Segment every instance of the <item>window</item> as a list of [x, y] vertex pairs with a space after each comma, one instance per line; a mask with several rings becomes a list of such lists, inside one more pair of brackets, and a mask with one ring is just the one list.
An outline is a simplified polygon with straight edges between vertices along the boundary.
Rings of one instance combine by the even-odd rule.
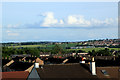
[[106, 70], [101, 70], [101, 71], [105, 76], [109, 76]]

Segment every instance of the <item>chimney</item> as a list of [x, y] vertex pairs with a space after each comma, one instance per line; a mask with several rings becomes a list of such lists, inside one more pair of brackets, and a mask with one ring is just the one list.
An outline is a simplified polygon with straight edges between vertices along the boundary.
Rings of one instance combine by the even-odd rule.
[[114, 62], [116, 59], [115, 55], [112, 56], [114, 56], [113, 58]]
[[96, 75], [96, 68], [94, 58], [93, 56], [92, 61], [91, 63], [90, 61], [90, 70], [92, 73], [92, 75]]
[[23, 59], [24, 62], [26, 62], [26, 59]]
[[8, 59], [11, 60], [10, 56]]
[[31, 60], [29, 58], [29, 63], [31, 63]]
[[92, 61], [94, 62], [94, 57], [92, 57]]
[[39, 63], [35, 63], [35, 68], [39, 68]]
[[7, 59], [7, 57], [4, 58]]
[[84, 64], [85, 62], [82, 56], [82, 61], [79, 62], [82, 63]]
[[22, 59], [19, 59], [19, 63], [21, 60]]

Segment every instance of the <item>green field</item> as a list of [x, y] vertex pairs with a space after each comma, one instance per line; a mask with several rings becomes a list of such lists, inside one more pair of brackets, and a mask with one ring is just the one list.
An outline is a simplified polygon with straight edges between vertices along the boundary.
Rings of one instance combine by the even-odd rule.
[[14, 47], [12, 48], [17, 48], [21, 47], [25, 48], [26, 47], [46, 47], [46, 45], [20, 45], [22, 46], [18, 45], [20, 46], [9, 46], [9, 48]]
[[[14, 45], [8, 46], [9, 48], [14, 47], [15, 48], [24, 47], [22, 48], [29, 47], [54, 47], [56, 45], [50, 44], [42, 44], [38, 45], [21, 45], [15, 46], [17, 45], [13, 46]], [[72, 47], [78, 45], [75, 43], [72, 43], [68, 44], [57, 44], [60, 46], [64, 48], [65, 47]]]
[[[82, 50], [87, 52], [90, 51], [94, 50], [97, 51], [105, 49], [106, 48], [86, 48], [82, 49], [68, 49], [71, 50]], [[113, 49], [118, 51], [119, 48], [109, 48], [107, 49], [112, 50]]]
[[[43, 47], [43, 48], [46, 47], [51, 48], [55, 46], [56, 45], [50, 44], [46, 44], [48, 45], [42, 44], [40, 45], [23, 45], [19, 46], [21, 45], [17, 46], [9, 46], [9, 48], [17, 48], [21, 47], [26, 48], [24, 47], [30, 48]], [[97, 51], [105, 49], [106, 48], [83, 48], [81, 49], [66, 49], [69, 50], [82, 50], [86, 52], [94, 50]], [[73, 47], [77, 45], [76, 43], [73, 43], [69, 44], [57, 44], [63, 48], [68, 47]], [[109, 50], [112, 50], [113, 49], [118, 51], [118, 48], [109, 48]]]

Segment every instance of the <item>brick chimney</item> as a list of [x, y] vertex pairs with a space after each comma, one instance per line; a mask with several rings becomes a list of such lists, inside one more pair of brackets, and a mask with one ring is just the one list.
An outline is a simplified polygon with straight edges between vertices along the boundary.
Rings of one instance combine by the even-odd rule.
[[10, 56], [8, 59], [11, 60]]
[[26, 59], [22, 59], [24, 60], [25, 63], [26, 61]]
[[31, 63], [31, 59], [29, 59], [29, 63]]
[[23, 60], [19, 59], [19, 62]]
[[7, 57], [4, 58], [7, 59]]

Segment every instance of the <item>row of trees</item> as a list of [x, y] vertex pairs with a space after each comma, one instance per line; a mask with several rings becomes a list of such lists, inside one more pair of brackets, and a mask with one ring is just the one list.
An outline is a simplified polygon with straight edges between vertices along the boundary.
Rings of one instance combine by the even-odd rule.
[[[4, 57], [8, 56], [7, 57], [12, 55], [13, 54], [28, 54], [36, 56], [39, 56], [40, 54], [40, 52], [45, 53], [57, 54], [61, 54], [76, 53], [80, 53], [85, 52], [87, 51], [80, 50], [76, 50], [78, 49], [74, 50], [64, 49], [58, 45], [56, 45], [51, 49], [47, 49], [33, 48], [14, 48], [2, 47], [2, 56]], [[94, 50], [88, 52], [91, 56], [102, 56], [100, 55], [105, 56], [112, 56], [113, 55], [113, 51], [115, 50], [110, 50], [106, 48], [103, 50], [96, 51]], [[114, 54], [119, 55], [118, 53], [120, 53], [118, 51]]]

